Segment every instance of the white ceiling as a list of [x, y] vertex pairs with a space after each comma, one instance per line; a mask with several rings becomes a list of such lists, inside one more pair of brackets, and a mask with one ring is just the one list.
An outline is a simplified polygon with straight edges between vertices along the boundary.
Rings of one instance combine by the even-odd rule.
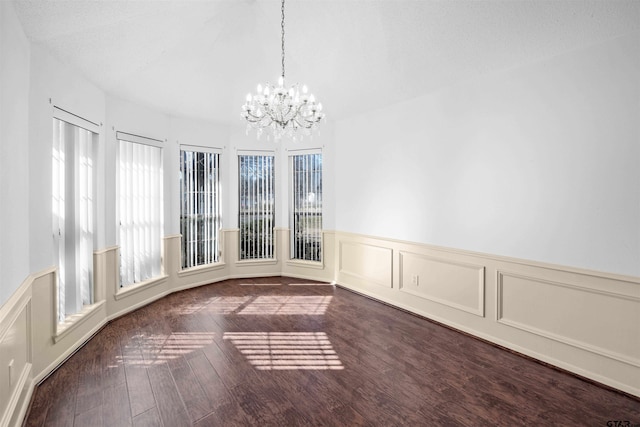
[[[590, 1], [426, 0], [420, 1], [398, 0], [367, 1], [349, 0], [289, 0], [286, 5], [286, 73], [289, 82], [306, 83], [323, 104], [329, 120], [342, 118], [409, 98], [476, 75], [520, 66], [640, 29], [640, 1]], [[63, 62], [75, 67], [106, 92], [170, 114], [241, 125], [240, 108], [247, 93], [254, 90], [257, 83], [275, 82], [280, 73], [280, 1], [269, 0], [134, 1], [84, 0], [68, 1], [18, 0], [13, 3], [27, 35], [34, 42], [44, 46]]]

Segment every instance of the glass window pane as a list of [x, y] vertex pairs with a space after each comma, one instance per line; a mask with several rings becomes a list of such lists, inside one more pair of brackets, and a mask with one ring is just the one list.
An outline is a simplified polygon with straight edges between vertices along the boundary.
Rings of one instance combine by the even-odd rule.
[[180, 228], [182, 236], [182, 268], [186, 268], [218, 262], [219, 258], [219, 237], [221, 226], [221, 209], [220, 205], [219, 170], [220, 155], [216, 153], [181, 150], [180, 158], [181, 202]]
[[290, 220], [292, 233], [291, 240], [291, 259], [314, 261], [321, 261], [322, 251], [322, 154], [306, 154], [304, 155], [296, 155], [291, 157], [291, 168], [292, 198]]
[[274, 259], [274, 156], [262, 155], [240, 155], [239, 160], [239, 197], [240, 259]]

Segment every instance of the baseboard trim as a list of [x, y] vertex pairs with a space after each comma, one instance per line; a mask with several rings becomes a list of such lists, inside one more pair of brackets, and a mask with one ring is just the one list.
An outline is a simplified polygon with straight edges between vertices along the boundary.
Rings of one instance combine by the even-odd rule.
[[102, 319], [89, 331], [78, 340], [76, 345], [71, 346], [57, 358], [44, 369], [34, 377], [35, 384], [39, 384], [47, 378], [61, 365], [80, 349], [107, 324], [107, 319]]
[[25, 367], [21, 373], [20, 377], [17, 382], [16, 391], [11, 397], [9, 401], [2, 420], [0, 422], [0, 426], [5, 427], [9, 425], [11, 419], [23, 393], [24, 388], [31, 373], [32, 365], [30, 362]]

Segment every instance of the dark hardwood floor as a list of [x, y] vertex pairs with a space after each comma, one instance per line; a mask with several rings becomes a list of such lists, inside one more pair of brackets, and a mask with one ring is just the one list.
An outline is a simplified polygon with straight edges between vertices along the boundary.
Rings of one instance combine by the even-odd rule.
[[312, 426], [329, 425], [414, 426], [465, 425], [472, 426], [521, 425], [606, 426], [609, 420], [625, 420], [640, 425], [640, 401], [598, 386], [343, 289], [289, 278], [269, 278], [227, 281], [173, 294], [110, 323], [36, 389], [25, 426], [222, 426], [245, 425]]

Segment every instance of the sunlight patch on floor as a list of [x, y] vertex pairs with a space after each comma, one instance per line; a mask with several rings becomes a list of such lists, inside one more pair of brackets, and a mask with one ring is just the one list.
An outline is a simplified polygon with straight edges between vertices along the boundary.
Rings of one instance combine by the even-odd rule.
[[230, 314], [235, 312], [243, 306], [243, 305], [248, 303], [252, 298], [251, 296], [245, 296], [241, 297], [218, 297], [212, 298], [209, 302], [203, 309], [203, 311], [216, 314]]
[[238, 285], [243, 286], [282, 286], [282, 284], [280, 283], [241, 283]]
[[290, 286], [309, 286], [313, 287], [322, 286], [328, 286], [335, 287], [335, 285], [331, 283], [318, 283], [312, 282], [314, 283], [291, 283], [287, 285]]
[[124, 347], [122, 359], [125, 364], [132, 365], [152, 365], [181, 357], [199, 350], [213, 343], [215, 333], [191, 333], [187, 332], [181, 333], [176, 332], [169, 335], [163, 335], [137, 336], [135, 342]]
[[257, 370], [343, 370], [344, 368], [325, 332], [226, 332], [223, 337], [224, 340], [230, 340], [234, 345]]
[[332, 296], [258, 296], [247, 305], [237, 314], [248, 315], [324, 315], [331, 301]]

